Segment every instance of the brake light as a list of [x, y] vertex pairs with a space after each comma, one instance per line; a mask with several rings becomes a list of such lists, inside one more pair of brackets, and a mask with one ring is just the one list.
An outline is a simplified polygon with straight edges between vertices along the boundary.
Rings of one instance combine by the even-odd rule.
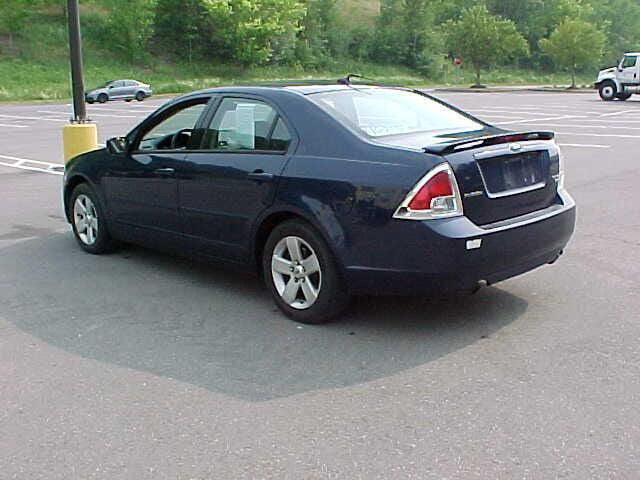
[[462, 215], [462, 204], [454, 173], [448, 163], [444, 163], [437, 166], [427, 173], [409, 193], [394, 215], [395, 218], [420, 220], [451, 217]]

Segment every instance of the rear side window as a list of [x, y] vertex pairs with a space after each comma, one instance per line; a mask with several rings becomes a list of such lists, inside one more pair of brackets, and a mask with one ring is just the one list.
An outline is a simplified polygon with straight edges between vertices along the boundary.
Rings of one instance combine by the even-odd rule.
[[291, 140], [290, 135], [284, 123], [272, 107], [263, 102], [251, 99], [233, 98], [224, 98], [221, 103], [204, 135], [203, 148], [207, 150], [247, 151], [286, 151]]
[[291, 143], [291, 136], [284, 122], [281, 118], [278, 118], [270, 140], [270, 150], [281, 151], [286, 151]]

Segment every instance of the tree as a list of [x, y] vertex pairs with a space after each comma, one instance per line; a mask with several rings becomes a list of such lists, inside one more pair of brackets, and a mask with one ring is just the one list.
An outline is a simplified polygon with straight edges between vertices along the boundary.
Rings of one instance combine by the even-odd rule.
[[596, 65], [602, 57], [605, 39], [604, 34], [594, 25], [582, 20], [573, 20], [567, 19], [558, 26], [548, 39], [541, 39], [540, 46], [542, 53], [550, 57], [556, 66], [567, 69], [571, 72], [573, 89], [576, 85], [576, 71], [581, 68]]
[[23, 29], [30, 10], [36, 2], [33, 0], [0, 0], [0, 33], [4, 33], [8, 35], [9, 45], [13, 47], [13, 39], [14, 35]]
[[615, 62], [620, 59], [622, 53], [626, 52], [640, 44], [640, 3], [636, 0], [609, 0], [605, 2], [595, 2], [593, 6], [593, 14], [591, 18], [592, 23], [598, 26], [606, 35], [606, 41], [604, 51], [604, 55], [607, 62]]
[[435, 25], [436, 13], [431, 0], [382, 0], [380, 14], [377, 20], [373, 45], [372, 58], [385, 63], [394, 63], [404, 65], [425, 72], [432, 69], [434, 60], [442, 51], [441, 35]]
[[438, 34], [434, 25], [435, 17], [435, 13], [430, 0], [404, 0], [403, 27], [406, 44], [404, 55], [404, 63], [411, 68], [416, 68], [424, 71], [429, 70], [432, 65], [434, 57], [438, 54], [442, 52], [441, 38]]
[[232, 19], [234, 26], [235, 44], [233, 48], [236, 60], [245, 65], [255, 65], [267, 63], [276, 52], [275, 48], [276, 44], [280, 50], [294, 47], [295, 33], [300, 29], [299, 24], [305, 12], [304, 6], [297, 0], [233, 0], [229, 2], [232, 8]]
[[402, 0], [381, 0], [380, 13], [376, 19], [375, 34], [372, 51], [372, 58], [377, 61], [387, 63], [394, 63], [398, 64], [403, 63], [403, 55], [399, 50], [403, 49], [406, 39], [402, 21], [404, 12]]
[[147, 55], [148, 42], [154, 32], [154, 24], [155, 0], [110, 0], [106, 3], [109, 8], [106, 25], [109, 41], [114, 49], [119, 51], [121, 55], [129, 61], [133, 62]]
[[161, 51], [181, 55], [186, 52], [189, 63], [193, 62], [194, 54], [199, 52], [202, 45], [199, 41], [205, 29], [202, 18], [207, 11], [200, 0], [157, 0], [155, 15], [154, 43]]
[[322, 56], [331, 53], [335, 45], [332, 44], [332, 35], [335, 29], [335, 24], [337, 19], [336, 8], [336, 0], [305, 0], [306, 11], [301, 23], [300, 38], [312, 54]]
[[504, 63], [519, 55], [527, 56], [529, 52], [527, 43], [523, 36], [517, 31], [514, 22], [491, 15], [485, 5], [477, 5], [464, 10], [459, 20], [446, 22], [445, 27], [448, 47], [451, 53], [461, 58], [472, 65], [476, 75], [476, 86], [480, 86], [481, 71], [500, 63]]

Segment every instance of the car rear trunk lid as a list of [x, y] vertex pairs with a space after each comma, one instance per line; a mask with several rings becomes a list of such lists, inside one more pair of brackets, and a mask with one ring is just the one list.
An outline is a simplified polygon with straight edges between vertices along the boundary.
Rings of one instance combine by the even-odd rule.
[[428, 152], [442, 155], [453, 168], [461, 192], [464, 214], [477, 225], [485, 225], [526, 214], [549, 207], [555, 202], [557, 194], [557, 178], [559, 171], [559, 152], [553, 140], [553, 134], [549, 132], [525, 132], [521, 133], [508, 133], [486, 137], [461, 139], [445, 144], [438, 144], [424, 149]]

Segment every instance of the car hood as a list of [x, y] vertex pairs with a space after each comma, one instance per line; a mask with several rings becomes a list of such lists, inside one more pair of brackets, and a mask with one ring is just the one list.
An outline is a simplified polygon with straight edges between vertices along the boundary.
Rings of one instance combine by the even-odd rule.
[[598, 80], [605, 78], [611, 78], [615, 77], [617, 67], [612, 67], [599, 71], [598, 76]]

